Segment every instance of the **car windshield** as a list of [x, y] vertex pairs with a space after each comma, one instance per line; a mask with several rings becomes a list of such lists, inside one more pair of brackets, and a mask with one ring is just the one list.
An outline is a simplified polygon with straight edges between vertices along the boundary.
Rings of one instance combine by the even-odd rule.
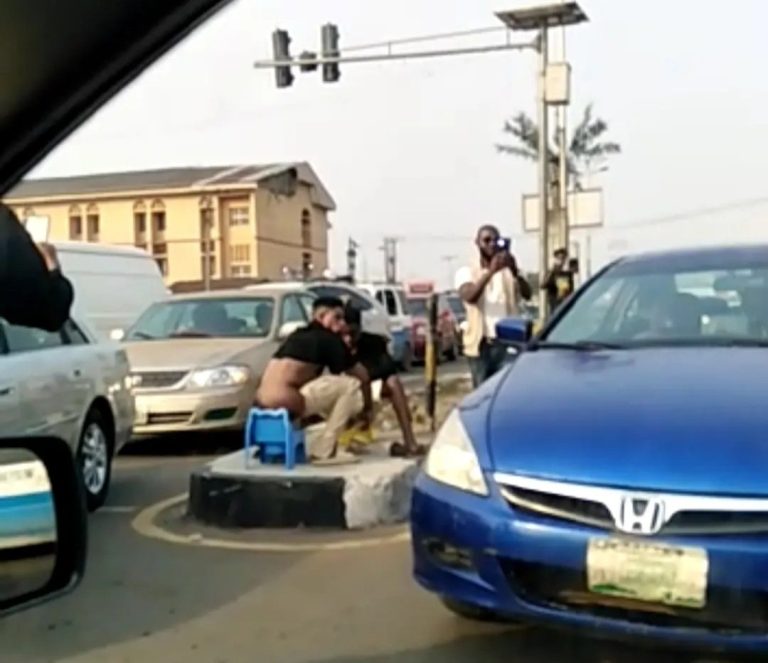
[[735, 345], [768, 344], [768, 259], [745, 261], [740, 254], [725, 251], [720, 255], [704, 254], [701, 258], [636, 260], [618, 264], [596, 279], [574, 302], [543, 340], [552, 344], [575, 343], [609, 344], [613, 346], [714, 345], [731, 344]]
[[127, 340], [135, 341], [190, 337], [241, 337], [264, 338], [270, 333], [274, 316], [275, 302], [272, 298], [251, 298], [236, 299], [195, 299], [163, 302], [152, 305], [140, 318], [127, 334]]
[[408, 298], [407, 302], [408, 304], [408, 309], [411, 315], [417, 317], [428, 317], [428, 300], [425, 298]]

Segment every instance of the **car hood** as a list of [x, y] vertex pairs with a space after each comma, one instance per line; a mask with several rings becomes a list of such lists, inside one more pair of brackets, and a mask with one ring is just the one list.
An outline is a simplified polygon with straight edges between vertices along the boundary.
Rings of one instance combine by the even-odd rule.
[[486, 431], [489, 469], [551, 479], [638, 489], [744, 495], [768, 495], [768, 350], [743, 348], [679, 348], [583, 352], [552, 349], [523, 353], [499, 383], [492, 399], [486, 399]]
[[229, 363], [244, 364], [261, 370], [271, 355], [270, 343], [261, 339], [194, 338], [196, 339], [173, 339], [150, 341], [128, 342], [125, 347], [133, 371], [187, 370], [214, 367]]

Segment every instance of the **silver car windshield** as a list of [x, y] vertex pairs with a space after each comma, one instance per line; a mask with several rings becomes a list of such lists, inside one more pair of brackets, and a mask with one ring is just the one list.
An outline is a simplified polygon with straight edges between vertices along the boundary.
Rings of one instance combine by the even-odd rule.
[[270, 333], [274, 318], [275, 302], [273, 298], [249, 298], [183, 300], [157, 303], [150, 307], [127, 334], [127, 339], [134, 341], [190, 337], [241, 337], [264, 338]]

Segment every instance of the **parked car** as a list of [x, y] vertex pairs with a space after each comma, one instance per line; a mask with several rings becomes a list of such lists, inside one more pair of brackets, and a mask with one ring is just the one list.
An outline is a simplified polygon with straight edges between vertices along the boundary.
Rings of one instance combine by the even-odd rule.
[[[407, 301], [413, 319], [412, 336], [414, 359], [422, 362], [425, 357], [429, 323], [428, 316], [428, 310], [430, 294], [415, 293], [409, 292]], [[457, 327], [456, 321], [446, 296], [441, 293], [438, 297], [438, 325], [437, 330], [439, 355], [438, 360], [443, 357], [451, 360], [456, 359], [459, 353], [459, 339], [456, 331]]]
[[392, 353], [395, 360], [405, 371], [410, 370], [413, 359], [412, 328], [413, 323], [407, 300], [405, 289], [401, 284], [362, 283], [358, 285], [359, 288], [374, 297], [385, 309], [389, 317], [389, 327], [392, 338]]
[[[496, 614], [508, 619], [573, 627], [586, 631], [723, 649], [768, 649], [768, 615], [762, 610], [768, 554], [768, 500], [765, 396], [768, 386], [768, 246], [695, 249], [624, 258], [604, 269], [557, 312], [537, 339], [525, 346], [529, 320], [505, 323], [502, 337], [524, 346], [515, 361], [463, 401], [440, 429], [414, 490], [411, 519], [416, 579], [457, 613], [475, 618]], [[728, 288], [739, 301], [733, 307], [686, 292], [682, 284], [693, 274], [717, 285], [725, 273], [733, 276]]]
[[134, 402], [131, 390], [129, 365], [125, 351], [114, 344], [99, 342], [85, 322], [71, 320], [57, 333], [10, 325], [0, 319], [0, 428], [5, 436], [51, 436], [63, 439], [69, 443], [79, 462], [89, 508], [96, 509], [104, 503], [109, 489], [113, 458], [130, 437], [134, 414]]
[[264, 284], [246, 289], [179, 295], [151, 305], [125, 335], [125, 348], [131, 363], [136, 404], [135, 435], [142, 436], [187, 432], [239, 430], [243, 427], [264, 368], [282, 340], [310, 320], [314, 293], [293, 284]]
[[[368, 293], [348, 283], [341, 281], [331, 281], [313, 280], [304, 282], [299, 281], [293, 282], [281, 282], [285, 287], [301, 288], [313, 293], [317, 296], [327, 296], [339, 298], [345, 303], [350, 302], [362, 311], [362, 326], [365, 331], [383, 336], [391, 340], [391, 333], [390, 324], [387, 313], [383, 306], [373, 297]], [[263, 287], [262, 285], [254, 285], [245, 287], [246, 290]]]
[[119, 328], [127, 329], [134, 323], [149, 304], [166, 298], [168, 293], [158, 266], [153, 257], [145, 251], [136, 248], [75, 242], [60, 242], [55, 244], [62, 269], [74, 286], [75, 292], [73, 310], [78, 319], [86, 321], [99, 340], [109, 340], [112, 330]]
[[448, 303], [455, 319], [455, 326], [458, 342], [459, 352], [463, 354], [463, 334], [466, 323], [466, 311], [464, 303], [458, 293], [454, 291], [449, 291], [444, 294], [447, 297]]

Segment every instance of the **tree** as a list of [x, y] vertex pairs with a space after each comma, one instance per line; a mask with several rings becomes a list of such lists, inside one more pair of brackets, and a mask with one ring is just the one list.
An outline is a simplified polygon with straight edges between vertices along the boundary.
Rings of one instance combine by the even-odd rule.
[[[591, 103], [585, 109], [582, 119], [574, 130], [568, 149], [567, 162], [567, 174], [577, 190], [581, 189], [584, 177], [601, 170], [601, 166], [609, 156], [620, 153], [622, 149], [617, 142], [599, 141], [608, 129], [607, 123], [601, 118], [593, 117]], [[531, 160], [537, 160], [539, 153], [539, 127], [525, 112], [521, 112], [505, 122], [503, 131], [513, 136], [519, 144], [495, 144], [498, 152], [512, 155]], [[559, 162], [560, 147], [557, 132], [552, 143], [548, 149], [550, 163], [554, 169]]]

